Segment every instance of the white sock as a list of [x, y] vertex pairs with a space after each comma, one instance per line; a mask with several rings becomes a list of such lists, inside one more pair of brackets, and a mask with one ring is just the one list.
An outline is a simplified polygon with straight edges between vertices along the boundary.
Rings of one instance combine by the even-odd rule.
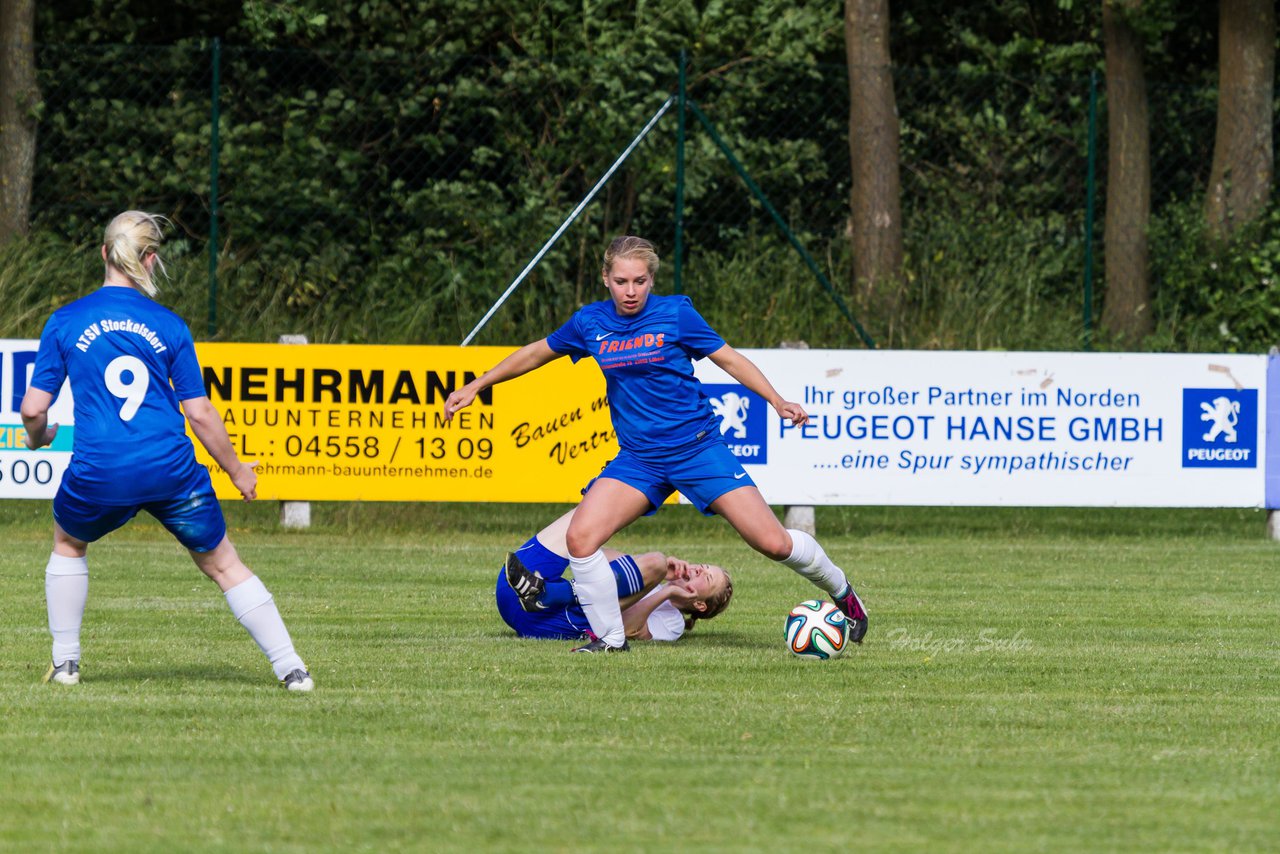
[[86, 558], [61, 556], [55, 553], [50, 555], [46, 568], [46, 598], [49, 628], [52, 636], [52, 660], [55, 666], [71, 659], [78, 662], [81, 657], [80, 633], [87, 597], [89, 578]]
[[249, 633], [269, 660], [278, 679], [282, 678], [295, 669], [306, 669], [305, 665], [295, 651], [288, 632], [269, 592], [259, 578], [255, 575], [226, 591], [224, 595], [233, 614]]
[[780, 562], [792, 569], [832, 596], [836, 596], [844, 591], [848, 583], [845, 573], [830, 560], [821, 546], [812, 536], [802, 531], [787, 529], [794, 543], [791, 555]]
[[594, 634], [611, 647], [620, 647], [627, 641], [618, 598], [616, 581], [602, 550], [584, 558], [569, 557], [574, 577], [575, 592]]

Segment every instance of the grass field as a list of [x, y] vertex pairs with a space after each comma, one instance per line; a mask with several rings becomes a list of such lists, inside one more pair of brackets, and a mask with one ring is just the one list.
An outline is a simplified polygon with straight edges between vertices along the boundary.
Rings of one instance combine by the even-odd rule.
[[667, 851], [1274, 850], [1280, 805], [1280, 546], [1265, 539], [1263, 514], [1244, 511], [822, 509], [819, 538], [854, 577], [873, 617], [866, 644], [834, 662], [808, 663], [788, 657], [781, 640], [784, 613], [812, 590], [801, 579], [751, 554], [724, 526], [680, 506], [632, 526], [621, 545], [723, 563], [734, 573], [735, 599], [725, 614], [675, 645], [638, 645], [629, 656], [570, 656], [566, 643], [519, 641], [499, 622], [491, 602], [500, 556], [560, 510], [551, 506], [316, 505], [316, 529], [280, 534], [273, 504], [226, 506], [241, 553], [268, 583], [318, 684], [314, 695], [286, 695], [217, 592], [156, 525], [139, 520], [93, 548], [81, 686], [40, 685], [48, 656], [42, 581], [49, 540], [48, 502], [0, 503], [0, 851]]

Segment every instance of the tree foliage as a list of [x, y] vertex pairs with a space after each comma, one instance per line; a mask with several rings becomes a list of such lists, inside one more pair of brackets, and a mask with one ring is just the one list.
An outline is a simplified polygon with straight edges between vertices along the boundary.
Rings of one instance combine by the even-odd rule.
[[[171, 212], [180, 229], [169, 251], [188, 271], [178, 289], [201, 288], [210, 206], [211, 38], [222, 39], [218, 250], [224, 335], [240, 337], [304, 331], [319, 340], [453, 341], [461, 338], [676, 86], [679, 51], [688, 50], [690, 94], [835, 282], [850, 278], [848, 92], [840, 5], [810, 0], [539, 0], [279, 0], [68, 0], [38, 5], [39, 79], [43, 95], [34, 218], [41, 232], [76, 242], [93, 241], [107, 216], [126, 205]], [[1103, 69], [1099, 0], [957, 0], [892, 0], [890, 26], [901, 144], [906, 300], [896, 315], [861, 318], [883, 344], [1023, 347], [1064, 339], [1031, 315], [1079, 317], [1090, 75]], [[783, 336], [828, 346], [858, 346], [811, 279], [774, 232], [707, 134], [693, 124], [688, 141], [686, 187], [686, 290], [742, 332], [733, 343], [770, 345]], [[1163, 239], [1187, 239], [1177, 212], [1203, 196], [1212, 152], [1217, 50], [1215, 5], [1146, 0], [1131, 24], [1144, 43], [1152, 126], [1152, 275], [1162, 335], [1177, 314], [1168, 293], [1228, 283], [1215, 270], [1173, 271]], [[669, 114], [495, 319], [481, 341], [512, 342], [541, 334], [598, 292], [598, 254], [606, 236], [629, 229], [671, 246], [675, 117]], [[1163, 344], [1175, 347], [1210, 328], [1178, 322]]]

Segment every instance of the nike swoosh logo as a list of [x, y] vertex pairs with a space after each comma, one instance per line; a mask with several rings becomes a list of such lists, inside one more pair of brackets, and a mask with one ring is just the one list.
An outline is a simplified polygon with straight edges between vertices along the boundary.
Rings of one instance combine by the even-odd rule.
[[599, 341], [614, 334], [613, 332], [607, 332], [603, 334], [598, 334], [594, 340]]
[[746, 476], [746, 472], [741, 472], [743, 473], [736, 474], [734, 475], [734, 479], [740, 479]]

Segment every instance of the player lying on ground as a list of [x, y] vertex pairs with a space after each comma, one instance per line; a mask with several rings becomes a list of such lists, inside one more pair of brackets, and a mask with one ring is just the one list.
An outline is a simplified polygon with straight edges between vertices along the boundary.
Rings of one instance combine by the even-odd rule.
[[559, 330], [514, 352], [485, 373], [449, 395], [444, 412], [446, 420], [470, 404], [481, 391], [533, 371], [567, 354], [574, 360], [593, 357], [604, 374], [610, 413], [620, 450], [586, 492], [565, 537], [579, 600], [597, 638], [574, 651], [587, 653], [626, 651], [628, 642], [603, 545], [640, 516], [653, 513], [677, 489], [705, 514], [722, 516], [753, 549], [796, 572], [829, 595], [850, 620], [853, 641], [860, 643], [868, 627], [867, 613], [847, 577], [809, 533], [784, 528], [722, 436], [721, 423], [693, 370], [693, 362], [704, 357], [769, 403], [780, 418], [798, 427], [809, 419], [802, 406], [783, 398], [754, 363], [726, 343], [702, 318], [685, 295], [664, 296], [652, 293], [660, 259], [651, 243], [636, 236], [622, 236], [611, 242], [603, 258], [602, 279], [610, 298], [581, 307]]
[[[627, 639], [676, 641], [700, 619], [709, 619], [721, 613], [732, 598], [732, 583], [726, 571], [715, 565], [693, 564], [655, 552], [633, 555], [606, 550], [615, 579]], [[575, 595], [572, 582], [562, 577], [569, 564], [565, 535], [572, 515], [572, 510], [534, 536], [508, 558], [498, 577], [495, 593], [498, 610], [504, 621], [522, 637], [570, 640], [591, 637], [589, 621]]]

